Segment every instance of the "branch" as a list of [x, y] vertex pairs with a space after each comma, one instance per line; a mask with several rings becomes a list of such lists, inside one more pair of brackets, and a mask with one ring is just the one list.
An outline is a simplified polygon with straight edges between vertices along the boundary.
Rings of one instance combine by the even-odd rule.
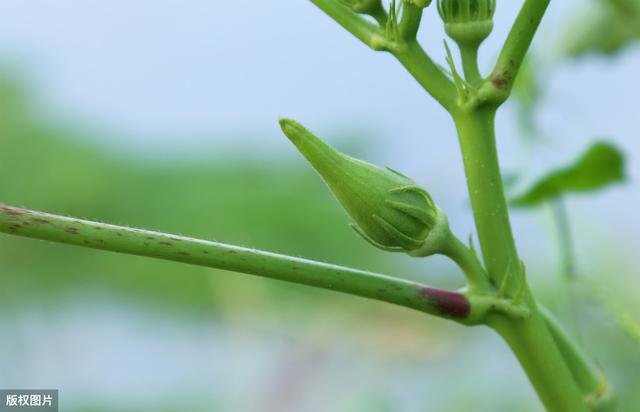
[[491, 100], [501, 103], [507, 99], [511, 92], [514, 82], [524, 58], [529, 48], [550, 2], [550, 0], [526, 0], [516, 19], [503, 47], [496, 64], [488, 81], [485, 85], [485, 90], [481, 91], [487, 100]]
[[26, 237], [91, 248], [174, 261], [255, 275], [347, 293], [403, 306], [466, 324], [479, 322], [480, 316], [473, 316], [471, 302], [464, 294], [435, 288], [395, 277], [252, 249], [203, 240], [145, 230], [83, 220], [19, 208], [0, 204], [0, 232]]
[[432, 60], [423, 49], [417, 41], [406, 42], [405, 45], [397, 50], [392, 52], [395, 56], [426, 91], [446, 109], [451, 112], [456, 106], [458, 93], [453, 83]]
[[330, 17], [357, 38], [370, 47], [376, 50], [380, 49], [380, 40], [382, 40], [382, 36], [377, 27], [342, 4], [335, 0], [309, 0], [313, 3]]
[[459, 46], [463, 69], [465, 76], [466, 81], [476, 87], [480, 85], [483, 79], [478, 66], [478, 49], [474, 47], [470, 47], [467, 45], [463, 44]]
[[400, 24], [400, 38], [388, 38], [377, 27], [335, 0], [309, 0], [330, 17], [372, 49], [380, 51], [385, 50], [391, 52], [426, 91], [444, 107], [450, 111], [455, 107], [457, 95], [454, 85], [419, 45], [415, 38], [422, 11], [405, 4], [405, 13]]
[[422, 17], [423, 11], [423, 7], [418, 7], [411, 3], [405, 2], [403, 5], [402, 17], [399, 26], [399, 31], [402, 38], [408, 41], [416, 40], [416, 38]]
[[541, 305], [539, 305], [539, 310], [545, 320], [546, 324], [572, 375], [584, 395], [592, 410], [604, 412], [615, 409], [616, 399], [615, 393], [609, 385], [606, 377], [595, 364], [568, 335], [550, 311]]
[[494, 290], [488, 275], [482, 266], [474, 250], [467, 247], [456, 237], [451, 234], [451, 238], [447, 245], [446, 249], [441, 252], [446, 256], [456, 263], [459, 268], [463, 271], [467, 280], [469, 290], [485, 293], [490, 292]]

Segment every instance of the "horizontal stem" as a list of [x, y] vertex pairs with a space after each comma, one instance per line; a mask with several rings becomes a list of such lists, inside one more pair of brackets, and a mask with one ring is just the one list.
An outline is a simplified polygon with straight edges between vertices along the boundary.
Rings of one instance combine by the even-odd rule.
[[256, 275], [301, 284], [347, 293], [403, 306], [441, 317], [452, 319], [462, 323], [471, 318], [471, 302], [464, 294], [440, 289], [395, 277], [299, 258], [193, 238], [72, 218], [19, 208], [0, 204], [0, 232], [26, 237], [98, 249], [162, 259]]

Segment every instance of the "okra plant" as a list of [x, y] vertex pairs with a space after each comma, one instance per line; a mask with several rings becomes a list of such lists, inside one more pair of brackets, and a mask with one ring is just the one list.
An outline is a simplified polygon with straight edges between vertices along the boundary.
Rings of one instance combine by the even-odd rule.
[[[370, 164], [337, 151], [293, 119], [280, 119], [281, 130], [323, 179], [352, 220], [355, 232], [374, 247], [419, 258], [440, 254], [454, 261], [466, 278], [467, 286], [460, 290], [444, 290], [396, 277], [221, 243], [56, 215], [0, 204], [0, 231], [8, 234], [230, 270], [338, 291], [400, 305], [467, 326], [485, 325], [496, 331], [507, 343], [548, 411], [613, 411], [616, 406], [614, 394], [605, 375], [551, 314], [538, 302], [528, 283], [525, 263], [520, 259], [510, 224], [509, 207], [497, 154], [494, 124], [496, 113], [511, 95], [517, 76], [550, 0], [525, 0], [490, 74], [481, 73], [477, 64], [480, 45], [491, 33], [497, 0], [393, 0], [388, 5], [379, 0], [311, 0], [317, 7], [372, 50], [386, 52], [396, 58], [424, 90], [450, 114], [457, 130], [479, 246], [460, 240], [450, 229], [445, 212], [440, 209], [428, 191], [400, 172]], [[513, 206], [533, 206], [546, 201], [556, 201], [566, 191], [592, 189], [623, 178], [620, 152], [608, 144], [596, 144], [573, 166], [551, 174], [529, 190], [512, 199]], [[439, 13], [450, 40], [457, 45], [462, 67], [456, 67], [454, 52], [445, 41], [446, 67], [440, 66], [426, 53], [416, 38], [425, 12]]]

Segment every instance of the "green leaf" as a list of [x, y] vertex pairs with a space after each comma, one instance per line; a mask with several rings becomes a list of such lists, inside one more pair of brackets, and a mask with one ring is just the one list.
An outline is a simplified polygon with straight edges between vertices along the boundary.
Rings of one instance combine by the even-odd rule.
[[586, 13], [579, 15], [568, 25], [563, 48], [566, 54], [573, 57], [578, 57], [590, 54], [615, 54], [633, 42], [640, 40], [640, 0], [600, 0], [593, 3]]
[[624, 157], [620, 150], [608, 143], [600, 142], [594, 144], [576, 161], [570, 166], [553, 171], [534, 183], [532, 187], [511, 201], [513, 205], [523, 207], [537, 206], [541, 203], [571, 192], [586, 192], [595, 191], [613, 183], [620, 182], [625, 179], [624, 170]]

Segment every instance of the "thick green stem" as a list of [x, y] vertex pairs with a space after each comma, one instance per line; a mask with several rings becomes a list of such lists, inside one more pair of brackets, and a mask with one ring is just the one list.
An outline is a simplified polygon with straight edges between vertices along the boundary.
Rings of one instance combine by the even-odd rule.
[[494, 135], [494, 111], [489, 109], [479, 109], [474, 111], [457, 113], [455, 119], [462, 151], [467, 181], [480, 244], [488, 273], [495, 286], [500, 285], [506, 296], [516, 299], [522, 293], [532, 315], [524, 321], [497, 315], [488, 322], [507, 342], [519, 361], [546, 408], [551, 411], [584, 411], [588, 410], [580, 391], [541, 315], [537, 310], [535, 301], [528, 290], [513, 238], [500, 171]]
[[616, 404], [616, 398], [614, 393], [609, 386], [607, 378], [589, 357], [584, 353], [579, 345], [572, 340], [552, 314], [545, 307], [540, 307], [540, 312], [544, 318], [553, 338], [557, 345], [574, 378], [581, 390], [586, 401], [592, 410], [597, 411], [610, 411], [615, 410]]
[[497, 317], [489, 323], [505, 340], [515, 355], [545, 407], [549, 412], [584, 412], [589, 411], [586, 401], [578, 387], [564, 359], [550, 333], [544, 319], [539, 312], [534, 311], [529, 319], [522, 321], [517, 321], [503, 317]]
[[495, 286], [500, 286], [505, 276], [512, 276], [507, 286], [507, 295], [515, 294], [520, 280], [519, 261], [508, 215], [508, 209], [504, 194], [503, 184], [499, 168], [494, 133], [494, 118], [495, 112], [491, 110], [481, 110], [473, 112], [458, 114], [455, 118], [464, 164], [469, 192], [480, 244], [485, 265], [488, 273]]
[[0, 232], [38, 239], [123, 253], [157, 258], [245, 273], [362, 296], [411, 308], [464, 323], [472, 316], [472, 302], [464, 294], [439, 289], [403, 279], [345, 267], [230, 245], [180, 236], [72, 218], [8, 206], [0, 204]]

